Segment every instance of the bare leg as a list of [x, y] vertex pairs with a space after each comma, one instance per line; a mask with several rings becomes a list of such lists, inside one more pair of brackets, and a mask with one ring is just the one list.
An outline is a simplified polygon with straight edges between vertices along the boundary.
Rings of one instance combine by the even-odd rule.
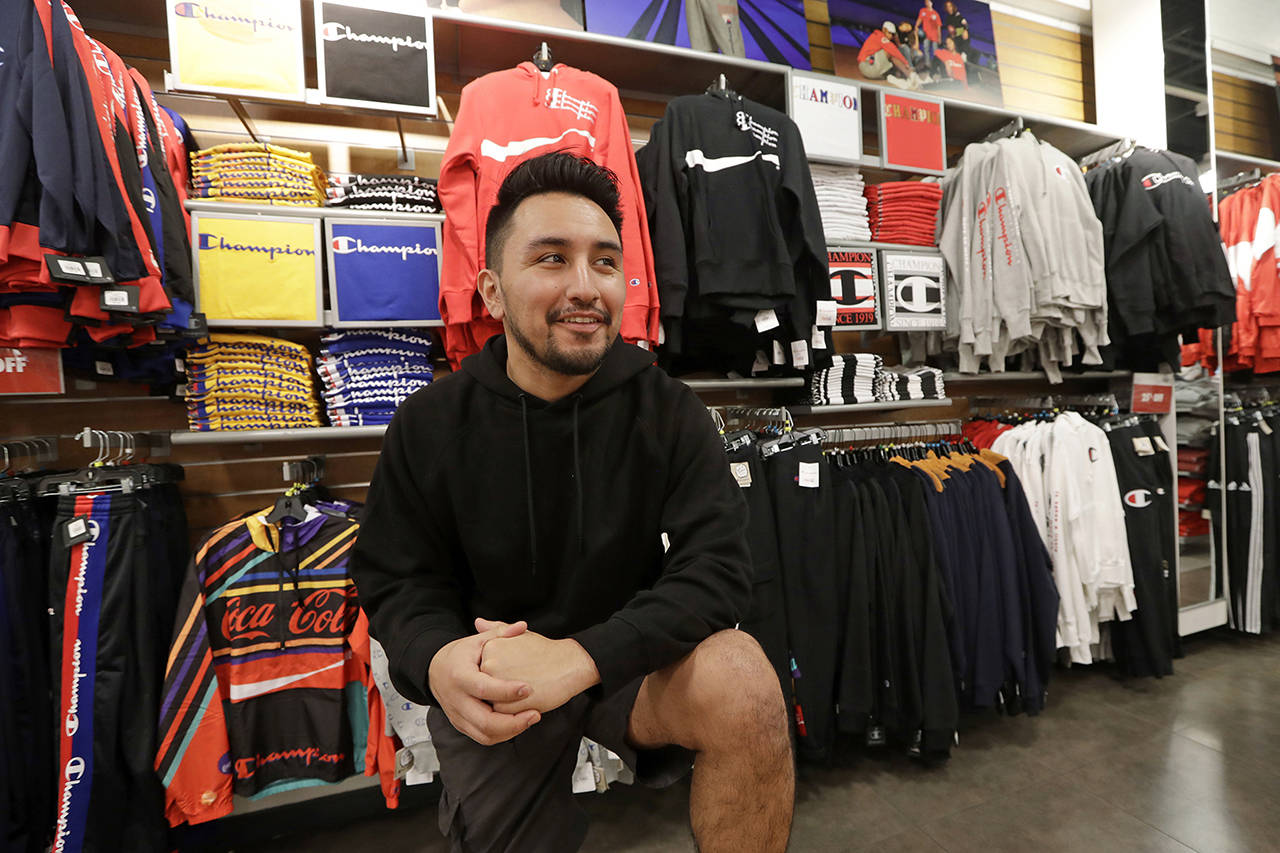
[[645, 678], [629, 720], [628, 741], [643, 749], [674, 743], [696, 751], [689, 811], [694, 834], [702, 853], [723, 851], [773, 853], [786, 850], [794, 806], [794, 768], [785, 703], [777, 676], [756, 641], [744, 632], [729, 630], [712, 635], [682, 660]]

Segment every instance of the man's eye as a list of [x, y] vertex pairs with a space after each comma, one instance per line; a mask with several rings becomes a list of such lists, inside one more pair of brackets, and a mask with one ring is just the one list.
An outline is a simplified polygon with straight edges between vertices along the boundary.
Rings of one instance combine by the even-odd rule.
[[547, 262], [554, 263], [563, 263], [564, 259], [562, 255], [558, 253], [550, 253], [539, 258], [539, 263]]
[[597, 263], [606, 265], [614, 269], [618, 269], [619, 265], [618, 260], [610, 256], [605, 256], [598, 259]]

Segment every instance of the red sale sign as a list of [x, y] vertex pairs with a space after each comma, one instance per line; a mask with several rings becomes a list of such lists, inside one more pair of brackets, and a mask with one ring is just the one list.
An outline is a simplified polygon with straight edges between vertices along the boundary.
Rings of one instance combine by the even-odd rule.
[[35, 349], [31, 348], [17, 349], [0, 347], [0, 395], [60, 394], [64, 392], [64, 383], [60, 351], [56, 349]]
[[901, 95], [880, 91], [880, 134], [884, 167], [888, 169], [904, 169], [942, 174], [946, 167], [946, 155], [943, 110], [942, 102], [928, 97]]
[[1149, 373], [1135, 373], [1133, 379], [1131, 404], [1129, 409], [1134, 413], [1145, 413], [1166, 414], [1172, 411], [1174, 392], [1172, 376]]

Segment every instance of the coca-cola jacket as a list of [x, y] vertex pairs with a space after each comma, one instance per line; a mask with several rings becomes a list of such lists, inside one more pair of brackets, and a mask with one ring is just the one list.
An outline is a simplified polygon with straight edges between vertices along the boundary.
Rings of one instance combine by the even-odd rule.
[[312, 509], [300, 524], [268, 525], [259, 513], [232, 522], [212, 532], [197, 550], [184, 583], [163, 688], [156, 769], [166, 790], [166, 815], [171, 825], [203, 822], [231, 813], [233, 793], [245, 796], [342, 780], [358, 771], [357, 757], [366, 755], [366, 738], [386, 737], [381, 719], [370, 725], [366, 712], [351, 714], [349, 705], [365, 702], [370, 673], [366, 619], [360, 611], [347, 564], [359, 525], [344, 516], [332, 516]]

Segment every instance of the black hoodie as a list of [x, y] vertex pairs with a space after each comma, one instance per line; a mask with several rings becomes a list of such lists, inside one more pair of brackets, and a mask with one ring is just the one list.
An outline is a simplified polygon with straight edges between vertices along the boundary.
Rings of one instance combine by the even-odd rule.
[[[650, 353], [620, 341], [612, 347], [598, 371], [575, 393], [552, 404], [524, 392], [506, 376], [506, 339], [497, 335], [455, 373], [412, 395], [398, 410], [384, 438], [351, 568], [372, 632], [388, 652], [392, 681], [409, 700], [432, 705], [427, 668], [438, 650], [451, 641], [474, 633], [473, 617], [528, 622], [531, 629], [552, 638], [574, 637], [592, 657], [603, 679], [597, 695], [607, 695], [632, 680], [676, 661], [713, 632], [734, 626], [746, 612], [752, 585], [744, 500], [730, 472], [721, 441], [703, 404], [687, 387], [654, 367]], [[671, 544], [664, 556], [663, 532]]]

